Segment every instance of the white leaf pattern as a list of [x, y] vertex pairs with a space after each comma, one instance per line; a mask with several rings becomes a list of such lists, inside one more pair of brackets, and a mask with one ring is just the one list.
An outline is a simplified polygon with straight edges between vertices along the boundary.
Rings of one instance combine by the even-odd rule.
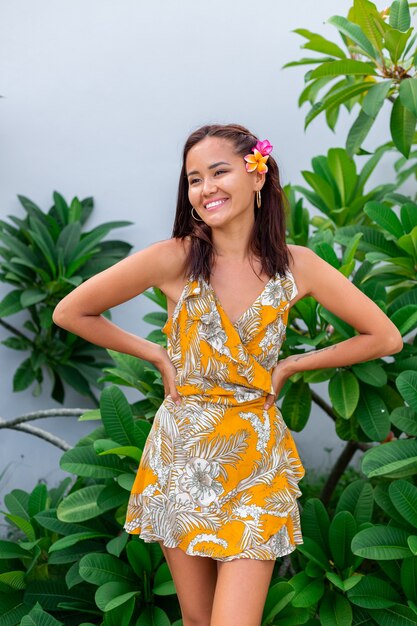
[[168, 396], [157, 411], [143, 453], [129, 501], [125, 525], [126, 532], [139, 535], [145, 542], [161, 541], [168, 547], [181, 547], [187, 554], [207, 556], [223, 562], [237, 558], [272, 559], [291, 553], [302, 540], [297, 499], [301, 494], [298, 484], [305, 472], [292, 437], [276, 404], [266, 410], [262, 409], [266, 394], [272, 391], [271, 373], [277, 362], [286, 331], [290, 302], [298, 292], [293, 276], [289, 270], [283, 278], [277, 274], [269, 280], [253, 304], [232, 325], [211, 287], [203, 278], [189, 277], [172, 316], [162, 330], [167, 334], [167, 352], [177, 371], [176, 386], [181, 398], [179, 406]]

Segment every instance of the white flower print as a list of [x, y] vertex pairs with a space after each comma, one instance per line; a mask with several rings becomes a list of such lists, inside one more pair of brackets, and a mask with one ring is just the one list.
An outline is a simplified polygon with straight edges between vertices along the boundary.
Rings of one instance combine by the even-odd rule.
[[206, 459], [198, 457], [192, 457], [186, 464], [183, 472], [178, 479], [178, 486], [180, 490], [189, 494], [197, 505], [206, 507], [216, 501], [219, 494], [223, 493], [223, 488], [220, 482], [213, 479], [219, 474], [220, 468], [218, 462], [214, 461], [207, 461]]

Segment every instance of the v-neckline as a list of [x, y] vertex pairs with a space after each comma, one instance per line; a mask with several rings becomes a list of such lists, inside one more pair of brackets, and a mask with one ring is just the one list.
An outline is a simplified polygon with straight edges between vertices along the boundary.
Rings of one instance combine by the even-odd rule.
[[264, 285], [262, 290], [256, 298], [248, 308], [239, 316], [235, 322], [232, 321], [229, 315], [224, 308], [222, 304], [214, 290], [210, 282], [207, 282], [202, 276], [201, 278], [205, 284], [209, 289], [216, 303], [221, 309], [231, 325], [234, 327], [236, 327], [244, 316], [251, 310], [262, 296], [269, 285], [276, 277], [276, 273], [274, 276], [270, 277], [268, 281]]

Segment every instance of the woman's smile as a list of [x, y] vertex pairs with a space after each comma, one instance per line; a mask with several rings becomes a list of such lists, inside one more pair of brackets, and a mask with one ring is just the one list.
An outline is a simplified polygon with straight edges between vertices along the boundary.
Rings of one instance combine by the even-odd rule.
[[221, 200], [210, 202], [206, 204], [205, 205], [205, 209], [208, 211], [213, 211], [222, 207], [228, 200], [229, 199], [221, 199]]

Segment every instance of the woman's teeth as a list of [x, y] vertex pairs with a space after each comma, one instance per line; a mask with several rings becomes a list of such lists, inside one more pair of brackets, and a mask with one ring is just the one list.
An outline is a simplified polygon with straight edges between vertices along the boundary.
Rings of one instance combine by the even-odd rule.
[[215, 202], [209, 203], [208, 203], [205, 208], [209, 211], [217, 208], [220, 206], [221, 206], [228, 200], [226, 199], [218, 201]]

